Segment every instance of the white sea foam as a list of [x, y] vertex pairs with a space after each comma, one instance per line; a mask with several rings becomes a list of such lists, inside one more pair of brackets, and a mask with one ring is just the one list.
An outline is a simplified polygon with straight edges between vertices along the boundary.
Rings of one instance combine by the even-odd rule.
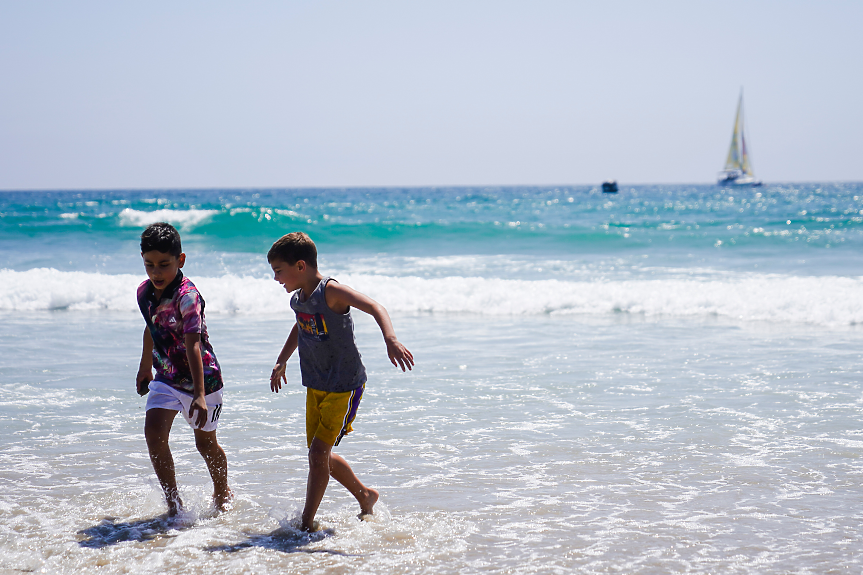
[[[787, 276], [772, 274], [737, 274], [718, 279], [681, 279], [677, 278], [592, 281], [539, 280], [533, 281], [454, 276], [442, 278], [401, 277], [363, 274], [346, 274], [339, 277], [341, 281], [383, 303], [391, 312], [509, 316], [613, 314], [683, 317], [719, 317], [737, 320], [803, 323], [822, 325], [851, 325], [863, 323], [863, 278]], [[0, 310], [36, 311], [58, 309], [136, 311], [135, 291], [143, 276], [60, 271], [46, 268], [24, 271], [0, 270]], [[219, 277], [192, 277], [206, 299], [208, 313], [267, 314], [289, 312], [289, 298], [278, 284], [268, 278], [226, 275]]]
[[215, 210], [190, 209], [182, 210], [161, 209], [153, 211], [143, 211], [125, 208], [118, 215], [121, 225], [139, 227], [162, 221], [170, 223], [182, 229], [188, 230], [207, 221], [219, 211]]
[[142, 279], [129, 274], [123, 275], [115, 275], [80, 272], [64, 272], [49, 268], [39, 268], [21, 272], [0, 269], [0, 309], [23, 311], [69, 309], [82, 310], [104, 309], [117, 311], [136, 309], [135, 289]]
[[[22, 272], [0, 269], [0, 310], [34, 311], [39, 310], [88, 310], [137, 311], [136, 292], [137, 286], [146, 278], [142, 275], [124, 274], [115, 275], [96, 273], [58, 271], [50, 268], [39, 268]], [[193, 280], [204, 295], [208, 313], [266, 313], [270, 310], [289, 311], [288, 298], [276, 283], [258, 278], [245, 278], [230, 275], [217, 278], [200, 277]]]

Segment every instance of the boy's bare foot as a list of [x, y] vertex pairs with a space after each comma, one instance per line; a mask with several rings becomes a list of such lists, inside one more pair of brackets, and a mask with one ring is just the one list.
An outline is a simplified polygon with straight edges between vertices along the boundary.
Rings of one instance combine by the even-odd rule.
[[182, 510], [183, 506], [182, 501], [177, 493], [172, 496], [166, 497], [166, 501], [168, 506], [168, 510], [167, 517], [174, 517], [178, 515]]
[[320, 524], [316, 521], [312, 520], [309, 525], [302, 523], [299, 530], [309, 533], [317, 532], [320, 528]]
[[219, 494], [215, 493], [213, 495], [213, 500], [215, 508], [219, 511], [223, 512], [231, 509], [234, 495], [231, 489], [227, 488], [225, 492]]
[[367, 515], [373, 515], [373, 508], [379, 498], [379, 492], [376, 490], [371, 488], [367, 488], [367, 494], [362, 494], [365, 496], [358, 499], [361, 506], [361, 512], [357, 517], [361, 519]]

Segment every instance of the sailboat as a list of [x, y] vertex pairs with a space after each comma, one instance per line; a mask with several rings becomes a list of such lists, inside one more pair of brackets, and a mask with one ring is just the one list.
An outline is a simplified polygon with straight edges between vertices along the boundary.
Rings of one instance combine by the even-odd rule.
[[741, 89], [731, 142], [724, 169], [718, 175], [718, 185], [739, 185], [760, 186], [762, 182], [755, 178], [745, 140], [742, 95]]

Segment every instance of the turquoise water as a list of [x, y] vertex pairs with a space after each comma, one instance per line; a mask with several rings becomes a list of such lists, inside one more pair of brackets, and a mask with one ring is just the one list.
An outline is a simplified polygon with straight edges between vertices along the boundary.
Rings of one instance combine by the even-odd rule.
[[[0, 237], [4, 245], [4, 267], [26, 268], [38, 241], [57, 248], [113, 254], [128, 250], [152, 212], [185, 228], [185, 242], [199, 250], [251, 253], [263, 252], [284, 230], [303, 230], [314, 237], [324, 253], [381, 253], [417, 256], [462, 254], [603, 255], [649, 252], [655, 257], [690, 254], [697, 258], [738, 260], [810, 257], [815, 268], [828, 249], [848, 250], [845, 256], [858, 251], [863, 239], [863, 186], [856, 184], [791, 184], [749, 188], [723, 188], [716, 186], [624, 186], [619, 194], [602, 194], [596, 187], [535, 187], [427, 189], [225, 190], [0, 193]], [[50, 263], [52, 254], [40, 254]]]
[[[357, 573], [822, 573], [860, 570], [863, 515], [863, 383], [861, 184], [785, 184], [745, 190], [710, 186], [623, 186], [616, 196], [589, 187], [299, 190], [183, 190], [0, 192], [0, 483], [0, 569], [12, 572]], [[289, 390], [274, 397], [266, 378], [292, 322], [287, 296], [272, 279], [264, 256], [272, 240], [294, 229], [306, 231], [318, 242], [322, 270], [384, 303], [418, 365], [405, 375], [388, 364], [379, 331], [371, 319], [357, 313], [357, 337], [370, 378], [355, 429], [339, 448], [361, 477], [382, 493], [375, 521], [359, 522], [350, 496], [331, 484], [319, 513], [326, 532], [308, 539], [292, 529], [304, 494], [303, 396], [296, 362], [288, 366]], [[216, 517], [208, 507], [209, 481], [188, 429], [176, 423], [172, 436], [182, 494], [191, 509], [180, 524], [153, 521], [165, 510], [142, 441], [143, 403], [133, 388], [143, 326], [133, 296], [143, 276], [136, 238], [144, 225], [160, 219], [177, 224], [189, 259], [186, 270], [205, 297], [212, 343], [227, 377], [220, 430], [238, 503], [232, 512]]]
[[863, 320], [855, 300], [863, 255], [863, 184], [791, 184], [738, 189], [713, 186], [624, 186], [617, 195], [602, 194], [597, 188], [499, 188], [292, 190], [230, 190], [0, 193], [0, 269], [10, 287], [0, 293], [0, 310], [101, 309], [134, 310], [134, 302], [122, 296], [140, 276], [138, 237], [143, 226], [155, 220], [168, 220], [180, 228], [189, 258], [186, 272], [207, 285], [209, 310], [258, 314], [285, 307], [279, 292], [265, 280], [271, 274], [264, 255], [273, 241], [287, 231], [304, 230], [320, 245], [322, 267], [388, 299], [391, 310], [408, 313], [551, 314], [632, 313], [651, 316], [716, 316], [759, 320], [770, 319], [827, 325], [853, 325]]

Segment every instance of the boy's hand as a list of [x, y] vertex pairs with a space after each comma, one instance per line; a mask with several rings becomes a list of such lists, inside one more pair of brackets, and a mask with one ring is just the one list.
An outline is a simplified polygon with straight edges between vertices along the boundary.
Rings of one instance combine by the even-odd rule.
[[136, 377], [136, 390], [139, 395], [142, 396], [146, 395], [149, 391], [148, 385], [150, 381], [154, 380], [151, 369], [145, 369], [141, 368]]
[[283, 381], [286, 386], [287, 382], [285, 371], [286, 371], [286, 363], [276, 363], [272, 371], [270, 379], [271, 391], [278, 393], [281, 388]]
[[414, 364], [414, 360], [410, 351], [402, 344], [397, 339], [393, 338], [392, 340], [386, 339], [387, 353], [391, 362], [394, 366], [402, 368], [403, 373], [406, 369], [411, 371]]
[[192, 420], [195, 428], [200, 429], [206, 425], [207, 421], [207, 405], [203, 396], [196, 396], [193, 400], [189, 408], [189, 416]]

